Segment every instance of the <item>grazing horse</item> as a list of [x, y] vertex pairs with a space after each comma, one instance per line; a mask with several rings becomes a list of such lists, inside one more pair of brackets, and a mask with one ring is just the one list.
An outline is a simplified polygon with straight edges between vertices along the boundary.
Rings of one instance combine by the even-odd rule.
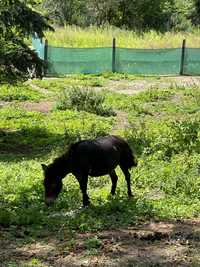
[[76, 178], [78, 180], [83, 197], [83, 206], [89, 205], [89, 198], [87, 192], [88, 176], [96, 177], [109, 174], [112, 182], [111, 194], [114, 196], [118, 178], [115, 169], [118, 164], [124, 174], [127, 184], [128, 192], [128, 196], [132, 196], [130, 181], [129, 167], [137, 166], [137, 162], [127, 142], [120, 137], [112, 135], [108, 136], [102, 137], [92, 140], [82, 140], [71, 145], [66, 153], [56, 159], [48, 166], [41, 164], [44, 172], [45, 202], [48, 206], [53, 203], [62, 189], [62, 180], [67, 174], [72, 173]]

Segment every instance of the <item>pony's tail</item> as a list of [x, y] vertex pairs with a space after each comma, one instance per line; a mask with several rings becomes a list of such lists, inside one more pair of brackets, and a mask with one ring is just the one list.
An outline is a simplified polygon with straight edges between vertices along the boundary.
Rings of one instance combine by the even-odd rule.
[[137, 164], [137, 160], [132, 151], [130, 148], [131, 147], [128, 147], [126, 153], [125, 157], [124, 158], [124, 163], [126, 164], [127, 168], [129, 168], [136, 167], [138, 163]]
[[137, 165], [137, 160], [132, 151], [130, 147], [128, 145], [125, 150], [123, 152], [121, 156], [120, 164], [125, 167], [129, 169], [133, 167], [136, 167]]

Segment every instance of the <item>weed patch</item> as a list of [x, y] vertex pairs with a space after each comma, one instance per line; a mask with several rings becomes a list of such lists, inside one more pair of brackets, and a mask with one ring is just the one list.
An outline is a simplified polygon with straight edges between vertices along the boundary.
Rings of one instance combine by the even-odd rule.
[[105, 103], [105, 97], [103, 94], [95, 92], [94, 90], [88, 88], [84, 88], [74, 87], [68, 91], [63, 91], [61, 96], [58, 102], [57, 101], [56, 109], [60, 110], [73, 109], [77, 110], [78, 111], [87, 111], [87, 112], [96, 114], [102, 116], [112, 116], [116, 115], [110, 106], [110, 108], [106, 106], [105, 107], [104, 101]]
[[[73, 100], [62, 109], [51, 110], [47, 113], [26, 110], [13, 98], [14, 104], [0, 108], [0, 230], [5, 241], [12, 244], [11, 248], [15, 247], [19, 250], [12, 250], [12, 254], [19, 253], [22, 244], [35, 244], [38, 240], [47, 244], [53, 237], [57, 242], [55, 247], [61, 250], [59, 255], [66, 255], [79, 249], [75, 235], [80, 234], [84, 236], [80, 249], [86, 251], [83, 257], [93, 257], [105, 252], [107, 245], [102, 239], [99, 231], [132, 227], [136, 228], [138, 224], [154, 220], [180, 220], [199, 216], [200, 208], [200, 199], [199, 195], [200, 181], [199, 171], [200, 159], [199, 141], [200, 131], [199, 92], [196, 87], [186, 88], [157, 89], [130, 96], [104, 91], [97, 95], [95, 91], [88, 95], [87, 85], [84, 94], [75, 91], [71, 96]], [[115, 196], [110, 196], [111, 182], [108, 176], [89, 178], [88, 191], [92, 205], [87, 209], [81, 209], [82, 198], [78, 182], [72, 175], [68, 175], [63, 181], [63, 189], [54, 206], [47, 208], [44, 203], [43, 173], [40, 163], [50, 163], [56, 157], [66, 151], [68, 145], [81, 139], [93, 138], [111, 133], [115, 122], [115, 116], [103, 117], [95, 114], [98, 109], [88, 110], [82, 110], [86, 101], [93, 109], [96, 102], [102, 110], [106, 107], [123, 111], [128, 116], [129, 123], [126, 129], [117, 129], [117, 133], [125, 137], [137, 156], [139, 165], [131, 170], [132, 191], [135, 195], [132, 199], [128, 199], [126, 182], [120, 168], [116, 169], [119, 178]], [[30, 258], [28, 254], [26, 259], [0, 258], [0, 264], [5, 261], [8, 266], [43, 266], [43, 260], [49, 267], [49, 262], [45, 260], [48, 256], [41, 258], [39, 254]], [[55, 79], [47, 82], [48, 90], [52, 90], [53, 94], [45, 96], [57, 99], [56, 95], [65, 90], [66, 96], [65, 100], [69, 101], [69, 95], [68, 86], [64, 79], [57, 83]], [[133, 236], [135, 244], [136, 238], [141, 242], [151, 242], [151, 235], [147, 235], [147, 239]], [[80, 76], [79, 81], [98, 80], [97, 76], [88, 78]], [[57, 88], [49, 89], [54, 82]], [[198, 232], [193, 238], [198, 241]], [[63, 241], [63, 248], [58, 247]], [[29, 91], [23, 91], [27, 96]], [[107, 78], [101, 76], [99, 80]]]
[[5, 84], [4, 85], [0, 85], [0, 100], [4, 101], [8, 101], [10, 102], [15, 100], [16, 101], [36, 101], [36, 102], [42, 99], [44, 99], [45, 96], [41, 93], [31, 88], [30, 86], [22, 84], [13, 85], [9, 85]]

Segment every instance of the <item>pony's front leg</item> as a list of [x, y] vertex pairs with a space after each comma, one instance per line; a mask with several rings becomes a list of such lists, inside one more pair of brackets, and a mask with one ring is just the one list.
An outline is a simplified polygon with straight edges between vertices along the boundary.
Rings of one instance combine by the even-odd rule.
[[89, 205], [90, 204], [89, 197], [87, 193], [87, 187], [88, 179], [88, 175], [82, 175], [80, 176], [81, 175], [77, 176], [77, 179], [79, 183], [83, 198], [82, 203], [83, 201], [83, 206], [85, 207]]

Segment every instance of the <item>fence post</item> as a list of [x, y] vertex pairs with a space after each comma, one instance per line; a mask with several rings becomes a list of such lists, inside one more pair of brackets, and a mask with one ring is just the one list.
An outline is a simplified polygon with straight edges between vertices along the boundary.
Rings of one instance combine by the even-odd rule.
[[182, 47], [181, 60], [180, 71], [180, 75], [183, 75], [184, 73], [184, 68], [185, 54], [186, 42], [185, 38], [182, 43]]
[[116, 40], [117, 39], [113, 38], [112, 53], [112, 72], [116, 72]]
[[46, 76], [48, 67], [48, 41], [49, 40], [45, 39], [44, 48], [44, 62], [45, 64], [43, 72], [44, 72], [44, 76]]

